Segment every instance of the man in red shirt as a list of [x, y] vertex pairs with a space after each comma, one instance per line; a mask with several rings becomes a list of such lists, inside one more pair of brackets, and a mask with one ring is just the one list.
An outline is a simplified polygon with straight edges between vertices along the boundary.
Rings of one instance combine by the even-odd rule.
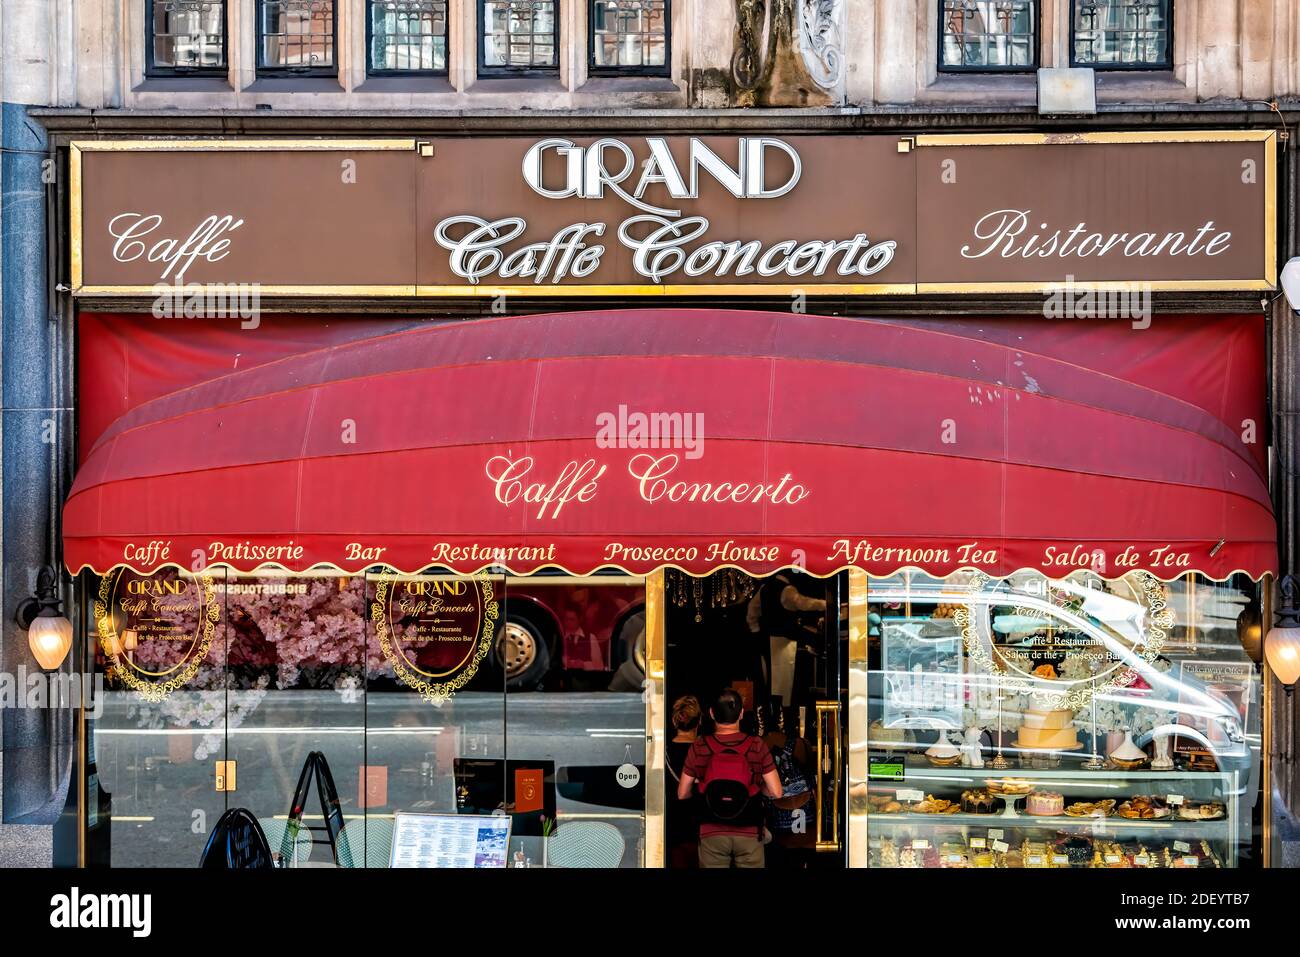
[[744, 712], [741, 696], [732, 688], [720, 693], [709, 712], [715, 724], [715, 733], [697, 738], [688, 754], [678, 785], [678, 799], [688, 800], [698, 781], [705, 805], [700, 828], [699, 859], [701, 868], [762, 868], [764, 864], [762, 804], [758, 794], [779, 798], [783, 792], [780, 778], [769, 749], [759, 738], [742, 733], [739, 726]]

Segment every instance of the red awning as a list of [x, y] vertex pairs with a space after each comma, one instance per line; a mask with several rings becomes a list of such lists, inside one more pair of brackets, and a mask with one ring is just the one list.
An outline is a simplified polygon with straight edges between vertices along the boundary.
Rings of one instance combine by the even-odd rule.
[[[519, 574], [552, 565], [578, 574], [609, 566], [640, 574], [670, 564], [696, 573], [729, 563], [757, 573], [796, 563], [819, 575], [852, 565], [882, 575], [910, 565], [941, 575], [968, 565], [997, 575], [1032, 567], [1057, 575], [1082, 566], [1113, 575], [1144, 568], [1167, 580], [1194, 569], [1219, 579], [1239, 570], [1256, 577], [1276, 566], [1275, 528], [1263, 467], [1262, 337], [1256, 319], [1232, 317], [1246, 333], [1209, 350], [1189, 318], [1186, 336], [1157, 338], [1126, 323], [938, 322], [846, 319], [744, 311], [663, 309], [545, 315], [426, 326], [331, 345], [204, 381], [138, 405], [103, 432], [85, 458], [64, 511], [65, 560], [70, 570], [223, 564], [245, 571], [271, 564], [298, 571], [322, 564], [352, 572], [380, 564], [411, 573], [436, 564], [464, 573], [499, 564]], [[637, 429], [642, 414], [670, 414], [672, 423], [703, 423], [703, 441], [648, 448]], [[1242, 409], [1259, 409], [1257, 443], [1237, 424]]]

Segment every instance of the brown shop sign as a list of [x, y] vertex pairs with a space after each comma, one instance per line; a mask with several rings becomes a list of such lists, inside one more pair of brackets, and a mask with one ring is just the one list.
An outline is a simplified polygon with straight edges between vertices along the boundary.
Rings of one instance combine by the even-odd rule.
[[92, 141], [72, 145], [72, 263], [74, 290], [80, 295], [146, 295], [193, 285], [258, 284], [263, 295], [429, 295], [873, 294], [1047, 290], [1067, 283], [1148, 284], [1152, 289], [1263, 290], [1275, 284], [1276, 141], [1273, 131], [919, 136], [795, 135], [463, 137], [434, 140]]

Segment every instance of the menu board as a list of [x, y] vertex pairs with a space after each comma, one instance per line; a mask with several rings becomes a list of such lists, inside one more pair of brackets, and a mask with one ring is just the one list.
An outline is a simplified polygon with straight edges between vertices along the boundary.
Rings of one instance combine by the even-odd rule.
[[400, 812], [395, 814], [390, 866], [396, 868], [502, 868], [506, 866], [511, 824], [510, 817], [501, 815], [488, 816], [445, 814], [420, 814]]

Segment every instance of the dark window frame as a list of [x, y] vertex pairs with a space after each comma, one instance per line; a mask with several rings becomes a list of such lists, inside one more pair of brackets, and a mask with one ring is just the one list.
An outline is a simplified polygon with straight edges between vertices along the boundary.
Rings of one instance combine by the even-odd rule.
[[376, 3], [385, 0], [366, 0], [365, 8], [366, 30], [366, 76], [371, 77], [432, 77], [447, 78], [452, 57], [451, 0], [445, 0], [446, 8], [445, 15], [446, 33], [444, 37], [445, 53], [444, 58], [446, 65], [442, 70], [434, 69], [390, 69], [376, 66], [374, 62], [374, 26], [373, 9]]
[[1069, 62], [1071, 67], [1090, 68], [1099, 72], [1169, 72], [1173, 70], [1175, 28], [1174, 11], [1175, 0], [1168, 0], [1167, 19], [1167, 35], [1166, 58], [1162, 63], [1103, 63], [1078, 60], [1076, 35], [1077, 19], [1077, 12], [1080, 0], [1071, 0], [1070, 7]]
[[340, 71], [338, 42], [338, 31], [339, 3], [347, 0], [332, 0], [331, 5], [331, 58], [333, 62], [328, 66], [322, 67], [278, 65], [267, 65], [263, 62], [265, 33], [263, 27], [263, 14], [267, 2], [274, 2], [274, 0], [256, 0], [254, 7], [255, 35], [255, 51], [256, 77], [264, 78], [331, 77], [337, 79]]
[[937, 25], [938, 47], [936, 54], [936, 63], [937, 71], [942, 74], [1013, 75], [1022, 75], [1036, 72], [1041, 67], [1042, 57], [1041, 51], [1043, 40], [1042, 25], [1044, 0], [1029, 0], [1034, 6], [1034, 41], [1032, 47], [1033, 57], [1029, 64], [1021, 66], [988, 66], [948, 65], [944, 63], [945, 39], [946, 35], [944, 10], [945, 0], [938, 0], [937, 11]]
[[145, 78], [227, 77], [229, 73], [230, 5], [229, 0], [214, 0], [222, 4], [222, 19], [223, 23], [221, 53], [222, 65], [214, 67], [160, 66], [155, 62], [155, 4], [166, 0], [146, 0], [145, 9]]
[[486, 32], [485, 5], [490, 0], [475, 0], [476, 12], [476, 65], [477, 77], [488, 79], [513, 78], [543, 78], [554, 79], [560, 76], [561, 4], [564, 0], [554, 0], [554, 27], [552, 39], [556, 62], [553, 67], [530, 66], [526, 67], [500, 66], [485, 66], [485, 43], [487, 36]]
[[594, 7], [603, 0], [588, 0], [587, 9], [588, 75], [595, 77], [619, 77], [624, 76], [670, 78], [672, 71], [672, 0], [662, 0], [664, 7], [664, 64], [660, 66], [648, 66], [644, 65], [633, 67], [598, 65], [595, 58], [597, 38], [595, 31]]

